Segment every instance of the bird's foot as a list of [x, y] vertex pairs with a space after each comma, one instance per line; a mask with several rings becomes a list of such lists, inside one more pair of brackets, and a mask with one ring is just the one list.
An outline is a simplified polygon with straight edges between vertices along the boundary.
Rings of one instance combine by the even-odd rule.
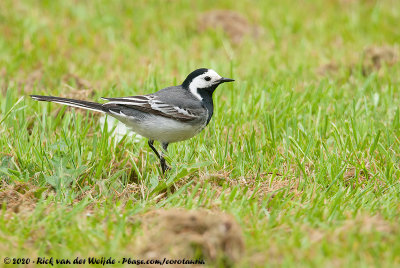
[[163, 173], [164, 175], [166, 171], [171, 170], [171, 167], [167, 165], [166, 165], [162, 167]]
[[165, 174], [165, 172], [171, 169], [171, 167], [167, 165], [165, 159], [162, 159], [161, 162], [161, 166], [163, 174]]

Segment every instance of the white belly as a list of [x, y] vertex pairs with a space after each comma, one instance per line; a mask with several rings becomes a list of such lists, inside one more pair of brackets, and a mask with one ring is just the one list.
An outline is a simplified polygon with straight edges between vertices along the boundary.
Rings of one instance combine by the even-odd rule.
[[127, 117], [122, 116], [118, 115], [112, 115], [116, 118], [125, 124], [136, 133], [149, 139], [156, 140], [160, 142], [164, 142], [169, 143], [186, 140], [191, 138], [200, 132], [204, 128], [205, 124], [199, 124], [193, 125], [175, 120], [163, 117], [157, 116], [152, 116], [145, 120], [128, 120]]

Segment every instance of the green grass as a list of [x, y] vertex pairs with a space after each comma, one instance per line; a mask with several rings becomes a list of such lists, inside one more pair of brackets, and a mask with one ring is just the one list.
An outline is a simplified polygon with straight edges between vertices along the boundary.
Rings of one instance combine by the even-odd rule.
[[[245, 252], [235, 263], [236, 267], [273, 266], [349, 267], [358, 266], [398, 267], [400, 263], [400, 165], [400, 126], [399, 95], [400, 65], [397, 61], [374, 68], [368, 65], [367, 47], [391, 47], [399, 54], [399, 32], [400, 6], [397, 1], [299, 1], [227, 1], [57, 1], [1, 0], [0, 8], [0, 194], [8, 193], [12, 189], [28, 198], [18, 208], [10, 209], [3, 198], [0, 216], [0, 257], [32, 257], [45, 256], [59, 258], [102, 256], [145, 258], [135, 254], [135, 242], [143, 232], [142, 215], [155, 209], [182, 208], [194, 210], [202, 208], [232, 214], [244, 232]], [[118, 141], [100, 126], [98, 118], [90, 112], [76, 112], [54, 104], [33, 102], [27, 95], [32, 94], [67, 95], [84, 82], [95, 92], [87, 99], [96, 100], [103, 96], [115, 97], [150, 93], [173, 84], [179, 84], [189, 72], [200, 67], [211, 67], [222, 75], [236, 79], [234, 83], [219, 87], [214, 96], [215, 114], [209, 126], [199, 135], [187, 141], [170, 145], [168, 158], [173, 170], [162, 178], [157, 159], [143, 139], [137, 143], [128, 138]], [[240, 44], [232, 43], [222, 29], [200, 32], [197, 18], [204, 12], [213, 9], [234, 9], [264, 30], [260, 37], [245, 36]], [[337, 69], [325, 75], [318, 75], [317, 68], [331, 62], [336, 63]], [[222, 266], [224, 262], [208, 260], [207, 266]]]

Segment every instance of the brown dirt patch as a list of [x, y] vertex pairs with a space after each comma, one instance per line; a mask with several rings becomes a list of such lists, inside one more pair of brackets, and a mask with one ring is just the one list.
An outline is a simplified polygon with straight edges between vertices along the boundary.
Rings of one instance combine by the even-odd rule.
[[125, 203], [126, 202], [133, 199], [138, 196], [139, 193], [141, 193], [141, 189], [142, 190], [139, 184], [135, 183], [131, 183], [126, 185], [121, 192], [116, 191], [118, 190], [113, 189], [115, 194], [114, 198], [114, 201], [121, 201]]
[[370, 73], [374, 71], [379, 71], [384, 65], [388, 66], [392, 66], [398, 62], [399, 62], [399, 55], [398, 51], [395, 47], [387, 46], [370, 46], [365, 49], [363, 53], [362, 66], [362, 70], [364, 75], [368, 75]]
[[238, 12], [230, 10], [211, 10], [200, 15], [198, 19], [198, 28], [199, 32], [203, 32], [208, 29], [222, 29], [229, 37], [233, 43], [237, 44], [241, 42], [244, 36], [248, 35], [256, 38], [260, 36], [263, 31], [262, 27], [253, 25], [241, 14]]
[[258, 181], [253, 178], [245, 178], [241, 179], [240, 183], [241, 185], [249, 187], [249, 194], [257, 198], [261, 201], [265, 199], [268, 195], [270, 198], [274, 198], [278, 193], [278, 192], [285, 191], [289, 193], [293, 194], [293, 196], [298, 196], [302, 193], [298, 189], [299, 184], [299, 180], [296, 178], [292, 178], [284, 177], [280, 174], [265, 173], [267, 174], [262, 174], [266, 177], [262, 181]]
[[[67, 85], [69, 89], [64, 92], [60, 97], [74, 99], [81, 100], [94, 101], [89, 99], [95, 95], [95, 93], [93, 89], [81, 89], [73, 88]], [[88, 110], [80, 108], [78, 108], [67, 106], [68, 111], [69, 110], [74, 110], [79, 113], [86, 115], [86, 114]], [[63, 105], [59, 105], [59, 109], [58, 107], [53, 113], [54, 116], [57, 116], [59, 112], [63, 109]], [[95, 117], [99, 117], [103, 114], [102, 113], [96, 112], [91, 112], [91, 114]]]
[[373, 215], [363, 213], [359, 213], [355, 218], [346, 220], [342, 226], [335, 231], [338, 233], [346, 233], [350, 230], [357, 229], [361, 233], [367, 234], [372, 232], [389, 233], [395, 232], [398, 228], [398, 226], [386, 220], [379, 214]]
[[23, 94], [28, 94], [32, 93], [33, 89], [37, 86], [41, 84], [43, 77], [43, 69], [39, 63], [36, 68], [29, 73], [24, 73], [21, 71], [14, 75], [10, 75], [5, 67], [0, 70], [0, 85], [1, 93], [4, 95], [9, 87], [17, 87], [18, 93]]
[[213, 262], [222, 260], [227, 265], [232, 264], [240, 259], [244, 250], [244, 242], [241, 228], [233, 217], [225, 213], [215, 211], [199, 210], [169, 209], [171, 210], [158, 210], [150, 212], [144, 215], [142, 222], [143, 230], [143, 236], [138, 241], [139, 255], [148, 258], [155, 258], [159, 257], [197, 259], [202, 258]]
[[82, 78], [75, 74], [69, 73], [65, 75], [64, 76], [62, 80], [69, 85], [71, 81], [72, 82], [76, 85], [77, 89], [92, 89], [93, 87], [91, 83], [87, 80]]
[[358, 187], [365, 188], [367, 184], [371, 180], [375, 180], [376, 184], [376, 187], [383, 187], [386, 185], [383, 181], [378, 178], [374, 177], [374, 175], [376, 172], [376, 167], [372, 165], [369, 161], [364, 161], [364, 163], [357, 166], [357, 167], [353, 165], [349, 165], [349, 166], [343, 176], [344, 182], [346, 186], [350, 186], [354, 188]]
[[27, 78], [19, 84], [19, 87], [23, 87], [25, 93], [31, 93], [36, 85], [42, 80], [43, 76], [43, 71], [41, 67], [40, 67], [28, 74]]
[[355, 232], [361, 234], [366, 235], [377, 232], [384, 234], [391, 234], [397, 232], [398, 228], [397, 225], [386, 220], [379, 214], [373, 215], [366, 213], [358, 213], [355, 217], [349, 214], [344, 222], [336, 223], [340, 226], [332, 230], [333, 229], [310, 228], [312, 227], [305, 225], [301, 227], [305, 234], [307, 234], [309, 239], [311, 243], [318, 243], [324, 240], [332, 241], [332, 242], [338, 239], [347, 239], [348, 235]]
[[32, 93], [35, 88], [43, 88], [44, 74], [43, 68], [41, 63], [38, 63], [33, 69], [27, 72], [20, 70], [15, 73], [10, 74], [4, 66], [0, 71], [0, 93], [5, 94], [8, 88], [15, 87], [20, 94], [28, 94]]
[[398, 47], [385, 45], [383, 46], [370, 46], [364, 49], [363, 52], [359, 53], [354, 60], [341, 60], [344, 62], [340, 63], [333, 61], [320, 65], [315, 71], [316, 75], [325, 76], [334, 75], [338, 73], [342, 69], [348, 71], [350, 74], [359, 72], [361, 71], [364, 76], [368, 76], [373, 72], [377, 72], [381, 71], [384, 66], [390, 67], [394, 65], [400, 61], [399, 52]]
[[331, 62], [324, 64], [323, 64], [316, 69], [316, 72], [317, 74], [322, 76], [331, 75], [338, 72], [340, 67], [337, 63], [332, 61], [333, 62]]
[[14, 185], [7, 185], [3, 186], [0, 192], [0, 207], [5, 206], [7, 210], [17, 213], [21, 212], [32, 211], [36, 206], [37, 199], [35, 196], [35, 192], [39, 189], [31, 184], [25, 183], [17, 183]]
[[[261, 200], [269, 194], [273, 193], [272, 197], [274, 197], [276, 192], [280, 190], [287, 189], [287, 191], [294, 193], [296, 195], [300, 194], [299, 190], [298, 192], [299, 179], [294, 177], [287, 177], [280, 173], [272, 172], [264, 172], [257, 175], [251, 175], [234, 179], [230, 178], [231, 171], [221, 171], [219, 172], [200, 176], [200, 181], [209, 181], [214, 183], [216, 187], [222, 189], [224, 184], [227, 183], [232, 187], [239, 185], [243, 187], [248, 187], [249, 191], [248, 194], [253, 195]], [[216, 192], [221, 193], [221, 190]]]
[[84, 100], [88, 100], [88, 98], [90, 98], [94, 96], [94, 91], [90, 89], [78, 89], [70, 88], [70, 90], [62, 95], [62, 97], [67, 98], [77, 99]]
[[[82, 78], [74, 74], [70, 73], [66, 75], [62, 78], [62, 79], [68, 89], [69, 90], [65, 90], [61, 97], [68, 98], [76, 99], [85, 100], [94, 96], [95, 94], [93, 87], [89, 81]], [[71, 81], [76, 87], [76, 88], [71, 86], [70, 87]]]
[[[8, 87], [14, 85], [18, 88], [18, 92], [22, 94], [30, 94], [34, 91], [35, 87], [40, 86], [44, 79], [44, 72], [41, 64], [37, 64], [39, 65], [29, 73], [25, 73], [21, 71], [16, 74], [17, 75], [12, 76], [8, 74], [7, 69], [3, 67], [0, 71], [0, 89], [2, 94], [6, 94], [5, 93]], [[93, 89], [95, 86], [87, 80], [75, 74], [69, 73], [61, 77], [61, 81], [71, 89], [62, 97], [80, 99], [91, 97], [95, 94], [94, 93]], [[75, 87], [68, 86], [72, 84]]]

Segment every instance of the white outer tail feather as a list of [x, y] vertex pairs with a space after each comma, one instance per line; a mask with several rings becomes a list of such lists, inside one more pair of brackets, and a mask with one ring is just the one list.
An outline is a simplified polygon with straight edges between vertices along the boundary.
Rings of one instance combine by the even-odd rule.
[[103, 104], [80, 100], [76, 100], [72, 99], [64, 98], [49, 96], [31, 95], [31, 98], [38, 101], [43, 101], [52, 102], [69, 106], [77, 108], [80, 108], [93, 111], [100, 112], [104, 113], [107, 112], [102, 105]]

